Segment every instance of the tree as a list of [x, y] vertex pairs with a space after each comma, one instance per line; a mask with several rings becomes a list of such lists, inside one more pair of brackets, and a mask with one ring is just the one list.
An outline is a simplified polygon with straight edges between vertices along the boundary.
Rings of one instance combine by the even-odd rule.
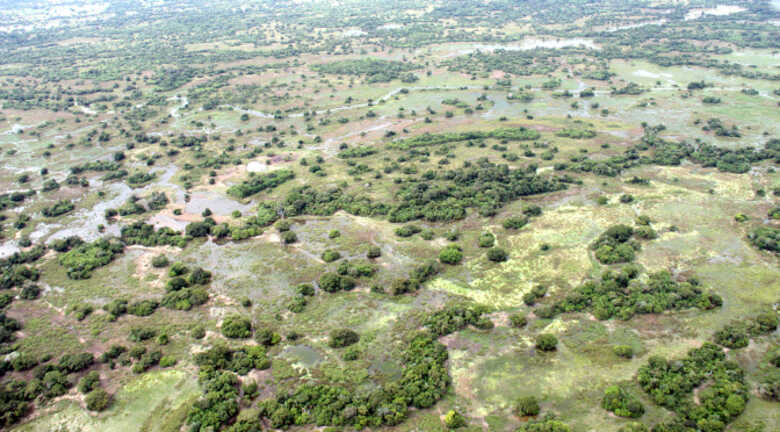
[[554, 335], [550, 334], [541, 334], [537, 336], [535, 345], [536, 349], [542, 351], [546, 352], [553, 351], [557, 349], [558, 340]]

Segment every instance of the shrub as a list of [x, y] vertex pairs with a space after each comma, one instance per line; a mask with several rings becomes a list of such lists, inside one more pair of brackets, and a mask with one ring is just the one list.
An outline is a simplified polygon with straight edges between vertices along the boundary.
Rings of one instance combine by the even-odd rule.
[[291, 244], [297, 242], [297, 235], [292, 231], [287, 231], [282, 233], [281, 237], [284, 244]]
[[447, 264], [454, 265], [460, 263], [463, 258], [463, 253], [461, 247], [457, 245], [449, 245], [441, 251], [439, 255], [439, 259], [442, 263]]
[[367, 258], [372, 259], [373, 259], [377, 258], [381, 256], [381, 249], [377, 246], [371, 246], [368, 251], [367, 254]]
[[248, 338], [251, 334], [252, 327], [251, 322], [248, 318], [237, 315], [232, 315], [225, 318], [222, 324], [221, 329], [223, 335], [228, 338], [235, 339], [239, 339]]
[[542, 351], [546, 352], [553, 351], [557, 349], [558, 340], [554, 335], [548, 334], [541, 334], [537, 336], [535, 344], [536, 349]]
[[530, 421], [519, 428], [516, 432], [571, 432], [571, 428], [567, 425], [551, 417], [536, 421]]
[[157, 333], [156, 330], [148, 328], [142, 327], [135, 327], [130, 330], [128, 338], [131, 342], [141, 342], [155, 337]]
[[291, 312], [296, 313], [300, 313], [304, 311], [305, 307], [308, 303], [305, 297], [299, 295], [294, 297], [287, 303], [287, 307]]
[[41, 292], [40, 288], [36, 285], [31, 284], [29, 285], [25, 285], [22, 289], [20, 294], [20, 298], [26, 300], [34, 300], [38, 298]]
[[86, 407], [91, 411], [102, 411], [106, 409], [110, 406], [112, 400], [111, 396], [104, 390], [99, 388], [90, 392], [85, 398]]
[[310, 284], [300, 284], [295, 288], [296, 294], [303, 296], [312, 296], [315, 294], [315, 290], [313, 286]]
[[655, 230], [649, 226], [639, 226], [635, 231], [634, 235], [638, 238], [645, 240], [650, 240], [657, 239], [658, 235]]
[[509, 321], [512, 327], [519, 328], [525, 327], [526, 326], [528, 321], [526, 316], [523, 314], [517, 313], [515, 314], [514, 314], [509, 317]]
[[606, 388], [602, 402], [602, 406], [605, 410], [613, 412], [616, 416], [631, 418], [636, 418], [641, 417], [644, 413], [644, 408], [639, 400], [631, 394], [618, 386], [614, 385]]
[[760, 226], [751, 231], [748, 238], [753, 246], [763, 250], [780, 253], [780, 228], [776, 228], [769, 226]]
[[540, 412], [540, 406], [536, 397], [534, 396], [526, 396], [518, 399], [517, 405], [516, 409], [519, 416], [537, 416]]
[[422, 229], [415, 225], [405, 225], [407, 226], [400, 227], [395, 230], [395, 234], [400, 237], [405, 238], [410, 237], [422, 231]]
[[86, 375], [79, 381], [78, 388], [79, 392], [86, 394], [99, 387], [100, 383], [100, 377], [98, 371], [91, 371]]
[[491, 233], [487, 232], [481, 234], [478, 240], [478, 243], [479, 247], [484, 248], [490, 248], [494, 246], [495, 242], [495, 236]]
[[177, 360], [174, 357], [170, 356], [164, 356], [160, 359], [159, 363], [159, 367], [166, 368], [174, 366], [177, 364]]
[[330, 250], [326, 250], [321, 254], [321, 258], [327, 263], [329, 263], [337, 260], [341, 258], [340, 252], [333, 250], [328, 249]]
[[466, 421], [464, 417], [458, 412], [454, 410], [450, 410], [450, 411], [446, 413], [443, 420], [446, 427], [450, 429], [456, 429], [462, 427], [466, 425]]
[[613, 351], [617, 356], [630, 359], [634, 356], [634, 351], [632, 347], [628, 345], [617, 345], [613, 347]]
[[330, 332], [329, 343], [330, 348], [340, 348], [349, 346], [354, 344], [358, 342], [360, 338], [358, 334], [352, 330], [346, 329], [338, 329]]
[[272, 346], [276, 345], [281, 342], [281, 336], [277, 333], [270, 329], [266, 328], [262, 328], [257, 331], [255, 335], [255, 339], [260, 345], [267, 346]]
[[341, 290], [341, 281], [342, 277], [336, 273], [328, 272], [321, 276], [318, 282], [320, 288], [324, 291], [332, 293]]
[[488, 250], [487, 256], [490, 261], [497, 262], [502, 262], [507, 261], [508, 257], [508, 253], [502, 248], [495, 247]]
[[514, 216], [508, 218], [503, 221], [502, 226], [507, 230], [511, 229], [515, 230], [519, 229], [523, 227], [528, 223], [528, 219], [525, 217], [518, 216]]
[[618, 432], [649, 432], [648, 428], [644, 424], [636, 422], [631, 422], [626, 424], [619, 429], [618, 428]]
[[151, 263], [154, 268], [163, 268], [168, 266], [169, 262], [168, 258], [164, 255], [157, 255], [152, 259]]

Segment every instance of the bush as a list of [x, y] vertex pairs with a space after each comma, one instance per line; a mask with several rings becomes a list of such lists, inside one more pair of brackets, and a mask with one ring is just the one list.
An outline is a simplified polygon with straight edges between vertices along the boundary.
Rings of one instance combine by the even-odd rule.
[[367, 254], [367, 258], [372, 259], [373, 259], [377, 258], [381, 256], [381, 249], [377, 246], [371, 246], [368, 251]]
[[508, 253], [502, 248], [495, 247], [488, 250], [487, 256], [490, 261], [497, 262], [503, 262], [508, 260]]
[[26, 300], [34, 300], [38, 298], [41, 292], [40, 288], [36, 285], [25, 285], [22, 290], [20, 294], [20, 298]]
[[315, 294], [315, 290], [313, 286], [310, 284], [299, 284], [295, 289], [296, 294], [303, 296], [312, 296]]
[[514, 314], [509, 317], [509, 321], [512, 327], [519, 328], [525, 327], [526, 326], [528, 321], [526, 316], [523, 314], [517, 313], [515, 314]]
[[142, 327], [135, 327], [130, 330], [128, 338], [131, 342], [141, 342], [155, 337], [157, 333], [156, 330], [148, 328]]
[[319, 288], [324, 291], [331, 293], [341, 290], [342, 285], [341, 283], [342, 277], [336, 273], [328, 272], [321, 276], [318, 282]]
[[461, 262], [463, 258], [463, 254], [461, 246], [456, 245], [449, 245], [441, 251], [439, 255], [439, 259], [442, 263], [446, 264], [455, 265]]
[[540, 406], [536, 397], [534, 396], [526, 396], [519, 399], [518, 400], [516, 409], [519, 416], [537, 416], [540, 412]]
[[110, 395], [104, 390], [99, 388], [92, 391], [86, 396], [85, 400], [87, 409], [91, 411], [102, 411], [106, 409], [110, 406], [112, 399]]
[[613, 351], [617, 356], [629, 359], [633, 357], [634, 355], [634, 351], [632, 347], [628, 345], [618, 345], [613, 347]]
[[297, 242], [297, 235], [292, 231], [287, 231], [282, 233], [281, 237], [284, 244], [291, 244]]
[[223, 335], [228, 338], [235, 339], [241, 339], [250, 337], [252, 328], [251, 322], [248, 318], [237, 315], [232, 315], [225, 318], [222, 324], [221, 329]]
[[491, 233], [487, 232], [481, 234], [478, 240], [478, 243], [479, 247], [484, 248], [490, 248], [494, 246], [495, 242], [495, 236]]
[[163, 268], [168, 266], [169, 262], [168, 258], [164, 255], [157, 255], [152, 259], [151, 263], [154, 268]]
[[614, 385], [606, 388], [602, 402], [602, 406], [605, 410], [613, 412], [616, 416], [631, 418], [637, 418], [642, 416], [645, 410], [640, 401], [634, 396], [618, 386]]
[[519, 229], [523, 227], [528, 223], [528, 219], [525, 217], [518, 216], [510, 217], [503, 221], [502, 226], [507, 230], [511, 229], [515, 230]]
[[79, 381], [78, 388], [79, 392], [86, 394], [99, 387], [100, 383], [100, 377], [98, 371], [91, 371], [86, 375]]
[[160, 360], [159, 365], [160, 367], [165, 368], [171, 367], [176, 365], [177, 361], [174, 357], [170, 356], [163, 356]]
[[649, 432], [648, 428], [644, 424], [636, 422], [631, 422], [626, 424], [619, 429], [618, 428], [618, 432]]
[[327, 263], [329, 263], [337, 260], [341, 258], [341, 256], [339, 252], [334, 250], [328, 250], [324, 251], [321, 255], [321, 258]]
[[450, 411], [446, 413], [443, 420], [446, 427], [450, 429], [456, 429], [462, 427], [466, 425], [466, 421], [464, 417], [458, 412], [454, 410], [450, 410]]
[[277, 333], [270, 329], [266, 328], [262, 328], [257, 331], [255, 336], [255, 340], [261, 345], [267, 347], [276, 345], [281, 342], [281, 336]]
[[405, 225], [407, 226], [400, 227], [395, 230], [395, 234], [400, 237], [405, 238], [410, 237], [422, 231], [422, 229], [415, 225]]
[[571, 428], [565, 424], [551, 417], [536, 421], [530, 421], [519, 428], [516, 432], [571, 432]]
[[360, 337], [357, 333], [351, 330], [347, 329], [338, 329], [330, 332], [329, 345], [332, 348], [340, 348], [349, 346], [354, 344], [359, 341]]
[[557, 349], [558, 340], [554, 335], [548, 334], [541, 334], [537, 336], [535, 344], [536, 349], [542, 351], [546, 352], [553, 351]]

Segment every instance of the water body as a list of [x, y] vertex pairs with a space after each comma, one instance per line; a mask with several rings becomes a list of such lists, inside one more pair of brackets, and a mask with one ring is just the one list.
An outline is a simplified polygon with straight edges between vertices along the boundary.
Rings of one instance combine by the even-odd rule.
[[504, 44], [469, 44], [469, 48], [465, 48], [457, 51], [457, 53], [447, 56], [463, 55], [472, 53], [476, 51], [485, 51], [492, 52], [497, 50], [516, 51], [530, 50], [538, 48], [557, 49], [572, 47], [582, 47], [590, 49], [598, 50], [602, 48], [591, 39], [587, 38], [567, 38], [563, 39], [557, 38], [546, 38], [528, 37], [518, 43]]
[[199, 214], [208, 208], [216, 215], [225, 216], [229, 216], [233, 211], [237, 210], [243, 213], [252, 209], [256, 203], [252, 202], [248, 204], [242, 204], [232, 199], [214, 192], [206, 191], [192, 192], [190, 201], [185, 205], [185, 212], [193, 214]]
[[664, 25], [669, 21], [665, 19], [658, 19], [660, 20], [651, 21], [640, 23], [631, 24], [609, 27], [605, 31], [609, 32], [613, 32], [623, 30], [638, 28], [650, 25]]
[[710, 8], [692, 9], [685, 15], [684, 20], [688, 21], [698, 19], [704, 15], [708, 15], [723, 16], [741, 12], [746, 11], [746, 9], [739, 6], [729, 5], [719, 5], [714, 8]]

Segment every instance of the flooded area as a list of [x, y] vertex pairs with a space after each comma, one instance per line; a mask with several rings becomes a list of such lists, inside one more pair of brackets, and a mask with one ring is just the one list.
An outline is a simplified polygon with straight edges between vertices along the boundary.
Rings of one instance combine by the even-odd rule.
[[184, 212], [194, 214], [201, 214], [204, 210], [209, 209], [216, 215], [223, 216], [228, 216], [235, 211], [239, 211], [243, 213], [250, 210], [254, 207], [254, 203], [242, 204], [230, 198], [215, 192], [207, 191], [198, 191], [192, 193], [190, 200], [185, 206]]
[[708, 8], [692, 9], [686, 14], [684, 18], [686, 21], [698, 19], [705, 15], [724, 16], [746, 11], [746, 9], [742, 7], [733, 5], [719, 5], [714, 8]]
[[469, 54], [478, 51], [485, 51], [492, 52], [497, 50], [516, 51], [532, 50], [537, 48], [550, 49], [558, 49], [574, 47], [580, 47], [588, 49], [598, 50], [602, 48], [593, 39], [585, 38], [546, 38], [528, 37], [517, 43], [503, 44], [452, 44], [443, 46], [442, 49], [455, 48], [455, 50], [444, 57], [450, 57]]

